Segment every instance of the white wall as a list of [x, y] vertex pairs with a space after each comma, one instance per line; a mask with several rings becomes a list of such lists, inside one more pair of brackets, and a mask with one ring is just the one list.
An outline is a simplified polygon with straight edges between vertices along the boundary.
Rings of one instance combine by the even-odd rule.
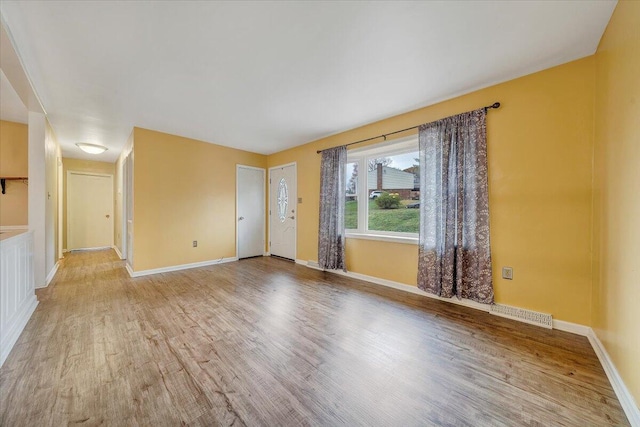
[[45, 242], [45, 258], [46, 286], [51, 279], [51, 275], [54, 271], [58, 259], [57, 254], [57, 246], [58, 232], [57, 228], [58, 216], [58, 197], [62, 195], [58, 195], [58, 160], [60, 157], [60, 150], [52, 130], [49, 124], [45, 119], [46, 128], [44, 145], [45, 157]]
[[28, 213], [29, 230], [33, 231], [34, 282], [36, 288], [46, 287], [56, 269], [57, 259], [58, 220], [57, 208], [58, 196], [57, 173], [57, 165], [60, 154], [60, 149], [44, 115], [36, 112], [29, 112], [28, 136], [29, 144], [29, 174]]
[[[127, 231], [126, 226], [127, 216], [126, 212], [127, 206], [127, 200], [126, 196], [127, 190], [125, 187], [125, 169], [127, 156], [132, 153], [133, 145], [133, 131], [132, 131], [116, 162], [115, 171], [115, 196], [114, 215], [115, 219], [114, 224], [114, 244], [120, 253], [125, 258], [130, 259], [133, 255], [128, 253], [127, 242]], [[133, 155], [128, 159], [133, 163]], [[132, 198], [128, 201], [131, 202]]]
[[46, 120], [44, 114], [36, 112], [29, 112], [28, 129], [28, 172], [29, 176], [28, 207], [28, 216], [29, 230], [33, 231], [34, 284], [36, 288], [45, 287], [47, 274], [46, 263], [47, 208], [46, 158], [45, 151], [46, 129]]

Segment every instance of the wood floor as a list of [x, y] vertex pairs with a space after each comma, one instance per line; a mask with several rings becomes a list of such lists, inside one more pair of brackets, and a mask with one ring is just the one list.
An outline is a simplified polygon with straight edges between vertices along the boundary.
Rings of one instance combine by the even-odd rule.
[[586, 338], [510, 321], [483, 312], [306, 268], [279, 259], [257, 258], [232, 263], [131, 279], [113, 251], [68, 253], [52, 285], [38, 292], [39, 306], [0, 372], [0, 426], [120, 425], [127, 426], [232, 425], [466, 426], [578, 426], [629, 425], [618, 401]]

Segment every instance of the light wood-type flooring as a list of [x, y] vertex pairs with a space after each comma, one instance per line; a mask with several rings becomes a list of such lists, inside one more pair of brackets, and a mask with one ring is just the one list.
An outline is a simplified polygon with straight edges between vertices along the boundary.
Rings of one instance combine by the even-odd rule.
[[464, 307], [315, 270], [274, 258], [260, 258], [131, 279], [113, 250], [67, 254], [51, 286], [37, 292], [40, 304], [0, 372], [0, 426], [120, 425], [125, 426], [233, 425], [296, 426], [312, 425], [331, 426], [585, 426], [628, 425], [618, 401], [588, 341], [584, 337], [523, 324]]

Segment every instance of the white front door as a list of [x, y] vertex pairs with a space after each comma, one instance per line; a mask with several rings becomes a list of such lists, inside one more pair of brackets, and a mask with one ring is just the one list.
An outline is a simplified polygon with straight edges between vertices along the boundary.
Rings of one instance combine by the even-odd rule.
[[111, 247], [113, 243], [113, 176], [80, 173], [69, 171], [67, 178], [67, 227], [68, 237], [67, 250], [107, 247]]
[[265, 170], [252, 167], [237, 165], [237, 187], [236, 191], [237, 209], [237, 232], [238, 258], [245, 258], [264, 255], [265, 245]]
[[270, 254], [293, 260], [295, 260], [296, 254], [296, 225], [297, 211], [296, 164], [288, 165], [270, 168]]

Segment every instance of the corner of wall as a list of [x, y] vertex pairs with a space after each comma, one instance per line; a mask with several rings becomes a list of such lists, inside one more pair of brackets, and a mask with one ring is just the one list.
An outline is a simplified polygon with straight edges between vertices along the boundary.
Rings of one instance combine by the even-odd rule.
[[637, 118], [640, 114], [640, 81], [637, 77], [640, 69], [640, 1], [619, 1], [603, 35], [595, 55], [594, 138], [592, 196], [592, 328], [619, 374], [636, 405], [640, 402], [640, 372], [637, 368], [640, 357], [640, 347], [636, 345], [640, 331], [640, 312], [636, 307], [640, 294], [637, 277], [637, 260], [640, 255], [640, 243], [635, 237], [640, 231], [640, 197], [636, 183], [640, 181], [640, 147], [637, 143], [640, 127]]

